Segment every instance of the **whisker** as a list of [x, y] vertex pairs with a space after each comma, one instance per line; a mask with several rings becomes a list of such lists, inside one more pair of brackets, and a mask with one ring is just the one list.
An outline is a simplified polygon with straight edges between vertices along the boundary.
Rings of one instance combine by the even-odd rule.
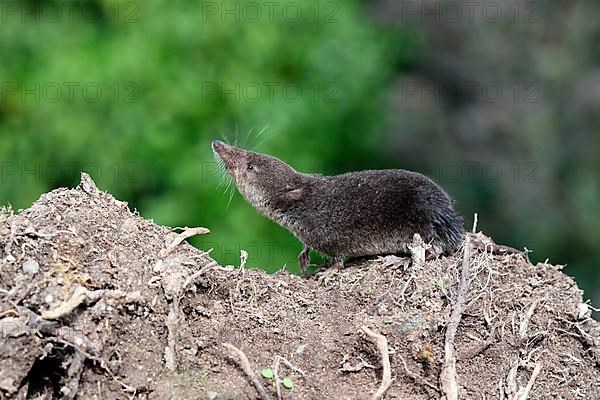
[[221, 177], [221, 178], [220, 182], [218, 186], [218, 190], [223, 190], [223, 193], [226, 193], [232, 181], [228, 174], [224, 173], [223, 173]]
[[219, 182], [217, 186], [217, 190], [222, 191], [225, 195], [229, 190], [233, 183], [233, 178], [226, 172], [225, 163], [222, 159], [215, 154], [215, 159], [220, 175]]
[[[236, 190], [236, 187], [233, 178], [227, 173], [226, 166], [225, 162], [216, 154], [214, 154], [215, 160], [221, 175], [217, 188], [220, 191], [225, 195], [229, 197], [227, 202], [226, 209], [228, 209], [231, 203]], [[233, 145], [238, 146], [240, 139], [238, 124], [236, 122], [235, 126], [235, 130], [233, 136]], [[226, 144], [232, 142], [228, 136], [221, 130], [221, 136]]]
[[228, 209], [234, 195], [235, 191], [235, 189], [233, 185], [231, 185], [231, 188], [228, 203], [227, 201], [226, 209]]
[[234, 146], [239, 147], [238, 143], [239, 139], [239, 134], [238, 136], [239, 131], [238, 130], [238, 125], [236, 121], [235, 125], [234, 142]]
[[225, 143], [229, 143], [230, 142], [228, 138], [222, 130], [220, 133], [221, 137]]
[[248, 132], [246, 136], [245, 137], [243, 142], [241, 142], [241, 147], [244, 148], [249, 145], [250, 140], [253, 129], [252, 127]]
[[263, 133], [269, 128], [269, 124], [268, 123], [265, 127], [260, 130], [254, 138], [254, 145], [250, 147], [253, 150], [263, 144], [268, 138], [268, 136], [262, 141], [259, 143], [257, 143], [258, 140]]

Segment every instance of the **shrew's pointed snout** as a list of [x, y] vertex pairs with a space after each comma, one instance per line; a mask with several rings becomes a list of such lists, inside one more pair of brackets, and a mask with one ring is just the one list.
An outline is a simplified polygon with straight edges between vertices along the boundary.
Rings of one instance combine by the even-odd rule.
[[232, 147], [218, 140], [213, 140], [211, 144], [214, 153], [220, 157], [223, 161], [228, 162], [232, 155], [233, 151], [232, 152]]
[[213, 151], [218, 153], [219, 151], [225, 147], [224, 143], [218, 140], [213, 140], [211, 146], [212, 144], [212, 147]]
[[211, 144], [214, 153], [224, 162], [227, 169], [229, 170], [237, 168], [240, 162], [241, 154], [240, 150], [232, 146], [226, 144], [218, 140], [214, 140]]

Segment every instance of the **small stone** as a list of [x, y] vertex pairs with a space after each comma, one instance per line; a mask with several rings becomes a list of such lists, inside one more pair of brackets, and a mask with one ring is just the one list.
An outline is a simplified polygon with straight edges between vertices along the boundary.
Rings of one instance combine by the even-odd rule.
[[588, 306], [588, 305], [584, 303], [580, 303], [577, 307], [577, 318], [578, 320], [582, 320], [587, 318], [591, 315], [591, 311]]
[[207, 394], [208, 399], [211, 400], [215, 400], [217, 398], [218, 394], [217, 392], [212, 391], [208, 391]]
[[22, 267], [23, 271], [24, 272], [30, 274], [34, 274], [38, 272], [39, 270], [39, 264], [36, 260], [29, 259], [24, 262]]
[[157, 273], [159, 273], [163, 271], [164, 269], [164, 262], [160, 259], [156, 261], [153, 267], [153, 271]]
[[127, 218], [121, 225], [120, 230], [126, 233], [134, 233], [138, 231], [138, 227], [135, 219], [133, 218]]

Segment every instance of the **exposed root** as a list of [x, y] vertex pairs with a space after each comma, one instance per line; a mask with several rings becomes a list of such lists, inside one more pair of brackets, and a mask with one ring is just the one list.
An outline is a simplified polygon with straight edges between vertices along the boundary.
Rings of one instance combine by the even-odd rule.
[[61, 389], [63, 396], [61, 400], [72, 400], [76, 397], [83, 368], [83, 363], [82, 357], [80, 352], [76, 350], [73, 355], [68, 371], [68, 381], [66, 385]]
[[279, 369], [280, 361], [279, 356], [276, 356], [275, 361], [273, 367], [273, 374], [274, 382], [276, 390], [276, 395], [278, 400], [281, 400], [282, 398], [281, 388], [279, 378]]
[[122, 301], [124, 303], [139, 301], [142, 295], [138, 292], [127, 293], [120, 290], [100, 290], [90, 291], [84, 287], [80, 286], [76, 286], [74, 291], [70, 298], [61, 304], [56, 309], [44, 311], [41, 314], [41, 318], [48, 320], [56, 320], [69, 314], [82, 304], [90, 305], [98, 301], [104, 297]]
[[75, 350], [80, 352], [87, 359], [97, 362], [100, 367], [109, 374], [111, 378], [121, 386], [123, 391], [130, 393], [137, 393], [138, 389], [126, 384], [117, 377], [108, 366], [108, 362], [101, 358], [87, 352], [79, 350], [79, 347], [73, 343], [57, 337], [58, 338], [52, 338], [52, 340], [74, 348]]
[[517, 360], [512, 362], [512, 366], [509, 370], [506, 380], [506, 393], [508, 396], [509, 400], [514, 400], [516, 397], [517, 389], [517, 385], [516, 380], [518, 367], [520, 362]]
[[177, 366], [176, 353], [176, 335], [179, 317], [179, 312], [178, 301], [174, 301], [170, 304], [169, 313], [166, 320], [166, 324], [168, 333], [167, 341], [167, 345], [165, 348], [165, 352], [164, 356], [165, 360], [165, 367], [171, 371], [175, 371]]
[[[13, 243], [15, 239], [16, 229], [16, 223], [13, 221], [11, 224], [10, 232], [10, 236], [6, 242], [4, 252], [6, 255], [6, 259], [14, 261], [15, 259], [13, 255], [11, 254], [11, 250]], [[12, 209], [11, 211], [11, 216], [12, 214]]]
[[264, 387], [253, 370], [248, 359], [244, 353], [236, 347], [228, 343], [222, 343], [223, 346], [228, 352], [236, 361], [244, 373], [252, 383], [259, 395], [261, 400], [271, 400], [271, 399]]
[[[540, 372], [542, 367], [542, 363], [537, 363], [527, 386], [518, 390], [516, 379], [519, 366], [527, 363], [536, 350], [532, 350], [529, 354], [526, 360], [522, 361], [521, 357], [517, 357], [508, 373], [506, 380], [506, 392], [509, 400], [526, 400], [531, 390], [536, 379]], [[540, 301], [540, 299], [534, 299], [528, 308], [527, 312], [523, 316], [520, 321], [518, 334], [519, 334], [520, 345], [526, 347], [528, 335], [527, 334], [528, 326], [536, 308]]]
[[[121, 385], [126, 392], [136, 392], [137, 390], [118, 379], [108, 366], [108, 363], [103, 359], [99, 357], [102, 347], [82, 333], [66, 326], [60, 326], [55, 322], [46, 320], [32, 311], [24, 307], [19, 307], [19, 311], [27, 316], [26, 327], [37, 332], [42, 335], [48, 336], [47, 340], [60, 343], [74, 349], [75, 353], [79, 355], [80, 359], [73, 358], [68, 371], [68, 375], [70, 380], [65, 388], [63, 388], [64, 395], [63, 399], [73, 399], [77, 393], [79, 382], [79, 378], [83, 369], [83, 360], [88, 359], [97, 362], [110, 376], [113, 380]], [[72, 394], [73, 392], [73, 397], [66, 397]], [[68, 387], [68, 391], [64, 389]]]
[[[177, 368], [177, 355], [176, 351], [177, 343], [177, 336], [178, 326], [181, 316], [179, 306], [181, 299], [189, 286], [200, 276], [204, 274], [210, 269], [216, 266], [217, 262], [211, 262], [201, 269], [190, 275], [179, 290], [179, 293], [174, 296], [169, 304], [169, 312], [166, 319], [167, 335], [167, 345], [165, 348], [164, 353], [165, 367], [169, 370], [174, 372]], [[165, 292], [165, 297], [168, 299]]]
[[183, 286], [181, 291], [181, 295], [180, 298], [190, 285], [195, 282], [196, 279], [204, 274], [210, 269], [214, 267], [218, 266], [218, 263], [215, 261], [213, 261], [209, 263], [204, 267], [198, 271], [197, 271], [188, 277]]
[[209, 229], [201, 227], [196, 227], [194, 228], [187, 228], [181, 233], [170, 243], [168, 247], [164, 249], [159, 253], [159, 257], [165, 257], [175, 250], [183, 241], [192, 236], [210, 233]]
[[369, 337], [372, 342], [376, 344], [379, 351], [383, 370], [381, 383], [378, 389], [371, 398], [371, 400], [378, 400], [382, 398], [391, 385], [393, 381], [391, 377], [391, 371], [389, 355], [388, 344], [386, 337], [380, 334], [375, 333], [366, 326], [362, 326], [361, 328], [364, 333]]
[[60, 230], [50, 233], [44, 233], [37, 231], [30, 227], [27, 227], [24, 232], [21, 232], [16, 235], [23, 236], [28, 236], [34, 238], [39, 238], [47, 240], [53, 239], [56, 236], [60, 234], [68, 234], [76, 236], [77, 235], [73, 232], [66, 230]]
[[409, 370], [405, 360], [400, 353], [396, 355], [399, 357], [403, 364], [404, 369], [407, 375], [414, 380], [418, 382], [420, 382], [425, 385], [439, 393], [440, 389], [423, 378], [421, 377]]
[[343, 258], [338, 257], [334, 257], [323, 267], [324, 271], [319, 273], [318, 281], [319, 285], [328, 286], [329, 282], [344, 268], [344, 262]]
[[485, 339], [487, 340], [482, 340], [474, 347], [473, 348], [466, 351], [460, 356], [460, 361], [465, 361], [473, 358], [482, 353], [495, 343], [495, 341], [490, 339]]
[[[67, 326], [59, 326], [57, 323], [45, 320], [35, 313], [28, 309], [23, 307], [19, 307], [27, 317], [26, 327], [30, 329], [35, 330], [44, 335], [54, 337], [63, 341], [69, 344], [80, 352], [93, 354], [94, 356], [100, 353], [102, 346], [87, 337], [86, 335]], [[21, 329], [25, 330], [25, 326]]]
[[519, 325], [519, 335], [522, 339], [526, 338], [526, 334], [529, 322], [533, 314], [535, 309], [539, 303], [539, 299], [535, 299], [531, 304], [528, 310], [522, 319]]
[[528, 254], [527, 250], [520, 250], [513, 248], [509, 246], [495, 244], [491, 239], [487, 238], [483, 239], [477, 234], [473, 233], [468, 236], [471, 242], [473, 248], [482, 252], [489, 253], [496, 255], [522, 254], [527, 260]]
[[281, 394], [281, 389], [279, 377], [279, 367], [282, 362], [291, 369], [297, 372], [303, 376], [305, 375], [303, 371], [298, 368], [294, 366], [287, 360], [281, 356], [277, 355], [273, 364], [273, 371], [274, 383], [276, 388], [276, 392], [277, 398], [279, 400], [283, 399], [282, 392]]
[[430, 244], [425, 243], [419, 234], [415, 233], [413, 237], [412, 243], [408, 245], [411, 255], [413, 266], [417, 268], [421, 268], [425, 264], [426, 258], [426, 254], [427, 250], [431, 248]]
[[81, 172], [80, 177], [80, 183], [77, 187], [89, 194], [96, 194], [100, 191], [93, 180], [90, 176], [90, 175], [84, 172]]
[[302, 376], [304, 377], [305, 376], [305, 372], [302, 370], [296, 367], [292, 364], [286, 359], [280, 356], [277, 356], [277, 357], [279, 361], [284, 363], [287, 367], [298, 373]]
[[471, 247], [470, 240], [468, 237], [465, 242], [461, 273], [456, 298], [453, 309], [447, 324], [444, 347], [445, 356], [440, 378], [441, 390], [447, 400], [458, 400], [458, 382], [456, 370], [456, 359], [454, 345], [454, 339], [464, 311], [467, 295], [470, 270], [470, 261]]
[[518, 398], [518, 400], [527, 400], [527, 399], [532, 388], [542, 368], [542, 364], [538, 362], [535, 366], [529, 381], [526, 387], [520, 391]]
[[349, 357], [349, 355], [345, 355], [341, 363], [342, 367], [338, 369], [341, 372], [358, 372], [365, 368], [374, 369], [376, 369], [376, 367], [364, 361], [362, 358], [358, 357], [360, 361], [360, 362], [355, 365], [351, 365], [351, 364], [347, 362]]
[[61, 304], [56, 308], [52, 310], [44, 311], [40, 314], [42, 318], [48, 320], [53, 320], [58, 319], [70, 313], [75, 309], [81, 304], [83, 303], [87, 296], [88, 290], [81, 286], [77, 286], [74, 291], [71, 297], [66, 301]]

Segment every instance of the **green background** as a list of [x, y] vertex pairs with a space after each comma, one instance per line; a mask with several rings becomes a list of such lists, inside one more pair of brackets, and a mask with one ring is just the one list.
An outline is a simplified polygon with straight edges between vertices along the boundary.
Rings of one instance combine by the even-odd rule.
[[[0, 18], [0, 203], [23, 209], [51, 188], [76, 185], [80, 170], [87, 170], [100, 186], [156, 222], [171, 226], [206, 226], [213, 233], [192, 241], [223, 263], [238, 265], [240, 248], [249, 250], [249, 266], [275, 271], [284, 267], [297, 272], [296, 256], [301, 246], [288, 232], [260, 216], [236, 193], [229, 204], [229, 195], [218, 183], [223, 179], [214, 162], [209, 142], [219, 138], [277, 156], [301, 171], [329, 174], [368, 168], [408, 168], [426, 173], [449, 191], [470, 228], [473, 212], [479, 212], [479, 228], [503, 244], [532, 249], [532, 260], [567, 264], [566, 272], [576, 277], [588, 297], [599, 295], [600, 167], [598, 159], [600, 86], [597, 7], [593, 2], [517, 2], [503, 6], [500, 18], [481, 4], [457, 17], [449, 2], [434, 2], [427, 14], [421, 2], [312, 1], [275, 2], [148, 0], [143, 2], [98, 0], [85, 2], [1, 1]], [[492, 93], [500, 87], [500, 99]]]

